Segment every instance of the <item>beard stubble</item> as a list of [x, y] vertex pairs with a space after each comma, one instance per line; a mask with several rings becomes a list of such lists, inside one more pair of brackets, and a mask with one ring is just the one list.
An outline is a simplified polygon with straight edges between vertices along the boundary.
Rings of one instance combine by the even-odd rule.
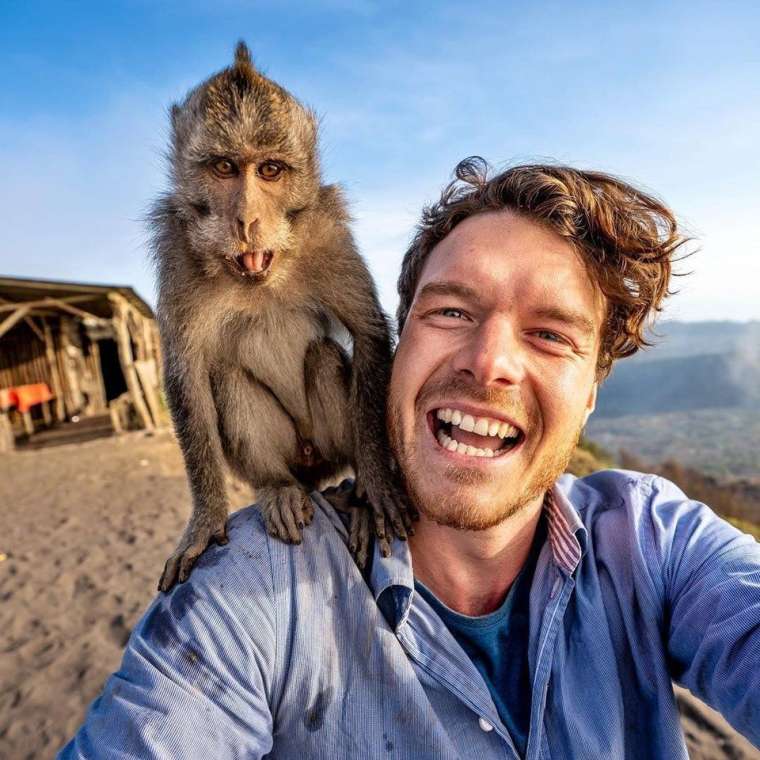
[[[405, 487], [412, 502], [423, 515], [440, 525], [460, 530], [483, 531], [499, 525], [544, 495], [566, 469], [582, 431], [582, 425], [578, 425], [560, 444], [552, 447], [528, 482], [518, 485], [489, 505], [484, 505], [473, 498], [472, 489], [490, 486], [495, 476], [481, 470], [464, 466], [449, 465], [444, 472], [444, 479], [449, 487], [445, 495], [427, 490], [420, 472], [417, 447], [414, 439], [407, 444], [400, 428], [401, 406], [391, 386], [388, 402], [388, 433], [392, 449], [400, 468]], [[459, 399], [487, 405], [520, 422], [529, 431], [535, 430], [540, 423], [537, 411], [526, 408], [513, 391], [496, 388], [480, 388], [457, 377], [427, 383], [421, 390], [415, 402], [415, 421], [420, 418], [431, 400], [454, 395]]]

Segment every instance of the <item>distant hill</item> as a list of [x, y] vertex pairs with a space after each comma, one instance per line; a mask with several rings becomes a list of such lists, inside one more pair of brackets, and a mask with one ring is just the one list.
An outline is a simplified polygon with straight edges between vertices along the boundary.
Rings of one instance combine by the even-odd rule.
[[611, 375], [601, 387], [595, 418], [614, 417], [629, 414], [654, 414], [702, 409], [731, 408], [760, 409], [760, 323], [705, 322], [691, 323], [665, 322], [659, 327], [656, 345], [616, 364]]
[[655, 463], [671, 458], [719, 477], [736, 476], [760, 481], [760, 322], [663, 322], [656, 330], [656, 345], [616, 364], [610, 377], [601, 387], [596, 411], [587, 428], [587, 435], [615, 453], [625, 449]]
[[621, 450], [634, 454], [654, 466], [668, 460], [674, 460], [716, 477], [727, 479], [738, 477], [760, 483], [760, 410], [733, 408], [723, 408], [652, 414], [632, 414], [627, 416], [600, 418], [592, 416], [586, 428], [588, 438], [619, 457]]

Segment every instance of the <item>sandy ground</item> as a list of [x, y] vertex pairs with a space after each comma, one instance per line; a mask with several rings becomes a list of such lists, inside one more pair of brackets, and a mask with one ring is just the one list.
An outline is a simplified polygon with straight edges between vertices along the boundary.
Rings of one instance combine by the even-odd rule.
[[[149, 437], [135, 432], [126, 436], [32, 452], [16, 453], [0, 457], [0, 558], [0, 616], [0, 759], [50, 758], [78, 728], [91, 701], [97, 696], [107, 676], [117, 667], [130, 631], [153, 596], [164, 560], [169, 555], [189, 513], [189, 498], [179, 453], [172, 437], [166, 432]], [[687, 739], [693, 759], [734, 758], [760, 758], [760, 753], [733, 732], [718, 715], [687, 694], [682, 704]], [[241, 506], [248, 502], [249, 493], [233, 483], [230, 501]]]

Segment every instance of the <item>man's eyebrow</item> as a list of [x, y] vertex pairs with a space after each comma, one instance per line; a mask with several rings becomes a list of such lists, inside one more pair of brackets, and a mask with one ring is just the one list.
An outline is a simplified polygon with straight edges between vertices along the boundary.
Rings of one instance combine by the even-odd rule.
[[534, 317], [535, 316], [566, 324], [572, 327], [575, 327], [588, 334], [594, 334], [596, 327], [594, 322], [584, 313], [580, 311], [554, 306], [547, 306], [533, 310]]
[[418, 296], [418, 300], [428, 297], [439, 296], [453, 296], [458, 297], [464, 300], [477, 300], [478, 296], [477, 291], [471, 287], [464, 284], [452, 281], [435, 281], [428, 283], [421, 288]]

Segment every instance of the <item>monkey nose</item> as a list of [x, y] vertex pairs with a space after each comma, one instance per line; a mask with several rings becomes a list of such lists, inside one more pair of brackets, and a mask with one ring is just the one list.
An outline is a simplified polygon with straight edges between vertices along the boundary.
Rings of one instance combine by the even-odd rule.
[[237, 228], [236, 230], [239, 240], [245, 243], [250, 243], [253, 239], [258, 221], [257, 219], [249, 220], [242, 219], [238, 216], [237, 221]]

